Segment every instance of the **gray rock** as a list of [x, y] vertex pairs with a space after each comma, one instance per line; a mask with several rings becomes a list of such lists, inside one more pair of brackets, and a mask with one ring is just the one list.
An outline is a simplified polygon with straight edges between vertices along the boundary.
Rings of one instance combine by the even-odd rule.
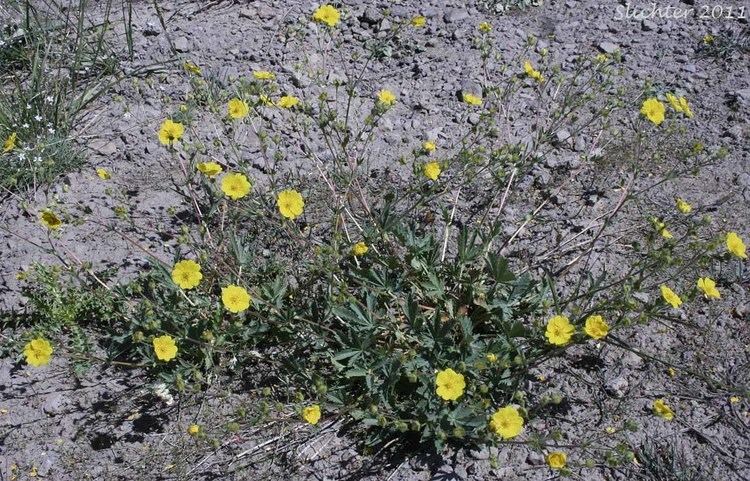
[[142, 34], [147, 37], [152, 36], [158, 36], [161, 32], [156, 26], [156, 25], [150, 22], [149, 21], [142, 31]]
[[58, 392], [59, 393], [53, 393], [47, 396], [42, 406], [42, 410], [49, 415], [54, 415], [59, 414], [63, 410], [65, 398], [64, 398], [63, 394]]
[[475, 112], [474, 112], [469, 115], [468, 120], [468, 121], [471, 125], [475, 125], [479, 123], [481, 119], [481, 115]]
[[599, 43], [598, 48], [603, 52], [608, 54], [612, 54], [620, 49], [619, 45], [616, 44], [612, 42], [606, 41]]
[[263, 5], [258, 10], [258, 17], [259, 17], [266, 20], [273, 19], [276, 15], [277, 14], [276, 9], [273, 8], [269, 6]]
[[622, 356], [621, 362], [623, 366], [636, 369], [642, 367], [644, 362], [642, 357], [635, 353], [629, 351], [625, 351]]
[[535, 466], [539, 466], [544, 464], [545, 462], [544, 456], [540, 453], [534, 451], [529, 453], [526, 459], [526, 462], [531, 465]]
[[469, 18], [469, 13], [465, 9], [457, 8], [453, 8], [446, 12], [443, 18], [446, 23], [452, 23], [459, 22], [465, 20]]
[[566, 129], [562, 129], [556, 132], [556, 136], [557, 142], [562, 143], [568, 142], [572, 141], [570, 132]]
[[641, 24], [641, 29], [644, 31], [654, 31], [658, 28], [656, 24], [656, 23], [649, 19], [643, 19], [642, 23]]
[[189, 43], [187, 38], [183, 36], [182, 36], [175, 39], [173, 44], [176, 51], [181, 53], [185, 53], [189, 51], [190, 50]]
[[609, 394], [617, 398], [623, 398], [627, 393], [629, 385], [627, 378], [623, 376], [619, 376], [609, 380], [605, 384], [605, 391]]
[[118, 150], [116, 146], [113, 142], [109, 142], [102, 140], [95, 140], [90, 143], [90, 147], [96, 152], [104, 156], [112, 156], [117, 153]]
[[245, 7], [240, 9], [239, 13], [239, 17], [242, 18], [253, 19], [257, 17], [257, 12], [254, 8], [250, 7]]
[[480, 449], [473, 449], [468, 452], [468, 455], [472, 458], [476, 460], [486, 460], [490, 458], [491, 454], [490, 447], [485, 446]]
[[457, 28], [452, 34], [452, 38], [455, 40], [460, 40], [463, 38], [468, 38], [469, 36], [469, 29], [465, 28]]
[[646, 304], [650, 302], [650, 296], [648, 293], [644, 292], [633, 292], [632, 297], [641, 302], [645, 304]]
[[729, 99], [736, 104], [746, 108], [750, 106], [750, 88], [739, 89], [728, 94]]
[[366, 8], [361, 18], [362, 21], [370, 25], [376, 25], [384, 19], [383, 14], [376, 8], [371, 6]]
[[547, 186], [551, 182], [552, 178], [550, 171], [538, 165], [533, 169], [532, 174], [535, 182], [539, 187], [543, 187]]
[[42, 477], [46, 477], [50, 474], [50, 470], [58, 463], [59, 457], [53, 450], [48, 450], [43, 453], [42, 452], [41, 461], [38, 466], [37, 475]]

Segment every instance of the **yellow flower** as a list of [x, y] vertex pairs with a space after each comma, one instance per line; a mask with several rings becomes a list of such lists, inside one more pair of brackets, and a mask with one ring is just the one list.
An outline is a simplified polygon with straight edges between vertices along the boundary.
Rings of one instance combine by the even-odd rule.
[[686, 98], [681, 96], [678, 100], [679, 104], [681, 108], [681, 112], [685, 114], [686, 117], [691, 118], [694, 116], [694, 115], [690, 107]]
[[669, 367], [667, 370], [668, 375], [672, 378], [676, 377], [677, 373], [676, 369], [672, 367]]
[[474, 106], [480, 106], [482, 103], [482, 96], [478, 95], [468, 92], [462, 92], [462, 97], [463, 101], [469, 105]]
[[290, 109], [298, 105], [300, 101], [297, 97], [289, 95], [285, 95], [278, 100], [277, 105], [282, 108]]
[[542, 84], [545, 80], [541, 72], [535, 69], [529, 60], [524, 61], [524, 70], [527, 75], [538, 82]]
[[259, 96], [259, 100], [261, 104], [267, 106], [271, 106], [273, 105], [273, 101], [267, 96], [269, 95], [262, 94], [260, 95]]
[[741, 402], [741, 397], [737, 396], [731, 396], [729, 399], [730, 403], [733, 404], [737, 404]]
[[329, 4], [325, 4], [316, 9], [312, 16], [313, 20], [319, 23], [323, 23], [329, 27], [335, 27], [339, 23], [340, 19], [340, 14], [338, 10]]
[[430, 140], [423, 142], [422, 147], [423, 151], [428, 152], [426, 153], [431, 153], [435, 151], [437, 146], [435, 142], [431, 140]]
[[433, 161], [424, 164], [422, 168], [423, 174], [428, 178], [434, 181], [437, 180], [442, 171], [440, 164], [437, 162]]
[[737, 233], [733, 232], [729, 232], [726, 237], [726, 246], [728, 251], [732, 254], [738, 257], [743, 259], [747, 259], [746, 247], [741, 237]]
[[687, 99], [684, 97], [677, 97], [671, 93], [667, 93], [666, 96], [668, 102], [673, 109], [678, 112], [684, 113], [687, 118], [692, 118], [694, 114], [690, 108]]
[[251, 303], [251, 299], [249, 293], [242, 287], [234, 285], [230, 285], [223, 288], [221, 293], [222, 301], [226, 309], [233, 313], [239, 313], [248, 309]]
[[670, 231], [666, 228], [666, 224], [662, 221], [657, 218], [651, 218], [652, 222], [654, 226], [657, 231], [663, 238], [672, 240], [673, 236]]
[[653, 413], [663, 418], [668, 421], [671, 421], [674, 417], [674, 413], [672, 409], [667, 405], [663, 399], [658, 399], [653, 402], [652, 407]]
[[449, 401], [455, 401], [463, 395], [466, 386], [464, 378], [462, 374], [456, 372], [452, 369], [448, 368], [437, 373], [435, 382], [437, 395], [444, 400]]
[[548, 321], [545, 335], [551, 344], [559, 346], [563, 346], [569, 343], [575, 331], [575, 327], [572, 325], [567, 317], [560, 315], [558, 315], [553, 317]]
[[662, 296], [666, 302], [674, 308], [679, 308], [683, 302], [679, 296], [673, 291], [665, 285], [661, 285], [660, 288]]
[[227, 109], [229, 117], [236, 120], [241, 119], [245, 117], [249, 114], [249, 108], [248, 104], [244, 101], [238, 98], [232, 98], [228, 103]]
[[187, 260], [182, 260], [177, 262], [173, 268], [171, 275], [173, 282], [182, 289], [191, 289], [197, 287], [202, 279], [201, 266], [194, 261], [189, 259]]
[[103, 180], [109, 180], [111, 179], [111, 175], [106, 169], [102, 168], [97, 168], [96, 171], [98, 177]]
[[52, 346], [49, 341], [41, 337], [37, 337], [26, 344], [23, 352], [28, 364], [34, 367], [40, 367], [49, 364], [53, 350]]
[[676, 201], [676, 206], [677, 210], [683, 214], [689, 214], [692, 210], [692, 206], [686, 201], [681, 198], [677, 198]]
[[282, 216], [288, 219], [293, 220], [302, 215], [304, 208], [304, 199], [300, 193], [290, 188], [279, 193], [277, 197], [277, 206]]
[[608, 58], [607, 54], [601, 53], [595, 56], [596, 63], [603, 63], [607, 62]]
[[202, 162], [204, 163], [199, 163], [195, 166], [199, 171], [208, 177], [211, 178], [215, 177], [223, 171], [223, 169], [221, 165], [215, 162]]
[[352, 248], [352, 254], [355, 256], [361, 256], [365, 255], [368, 251], [369, 249], [366, 243], [361, 241], [355, 244]]
[[174, 338], [168, 335], [163, 335], [153, 339], [153, 346], [156, 357], [162, 361], [169, 361], [175, 358], [178, 350]]
[[478, 30], [484, 33], [489, 33], [492, 29], [492, 25], [488, 22], [481, 22], [478, 26]]
[[182, 137], [184, 133], [184, 127], [181, 123], [172, 121], [171, 119], [167, 119], [161, 123], [159, 134], [159, 140], [162, 145], [172, 145], [175, 141], [179, 141]]
[[584, 328], [584, 332], [589, 336], [595, 339], [600, 339], [604, 337], [608, 334], [609, 330], [609, 326], [601, 315], [591, 315], [586, 319]]
[[273, 72], [267, 71], [253, 71], [253, 74], [252, 72], [254, 78], [260, 80], [271, 80], [275, 79], [275, 75]]
[[9, 135], [9, 137], [4, 141], [3, 148], [3, 152], [6, 153], [11, 151], [16, 147], [17, 143], [17, 134], [18, 133], [14, 132]]
[[377, 96], [379, 104], [386, 107], [390, 107], [396, 103], [396, 96], [391, 90], [383, 89], [378, 92]]
[[200, 67], [196, 64], [190, 61], [186, 61], [183, 65], [184, 69], [189, 73], [196, 75], [201, 75], [202, 71]]
[[312, 425], [316, 425], [319, 421], [321, 417], [321, 409], [319, 405], [315, 404], [304, 408], [302, 412], [302, 416], [305, 421]]
[[546, 460], [548, 465], [553, 469], [559, 470], [564, 468], [566, 464], [567, 458], [566, 453], [559, 451], [553, 451], [546, 456]]
[[246, 196], [250, 192], [251, 184], [245, 175], [241, 173], [233, 172], [225, 175], [222, 180], [221, 185], [222, 192], [233, 200], [237, 200]]
[[196, 437], [200, 434], [201, 430], [200, 426], [196, 424], [192, 424], [187, 428], [187, 433], [191, 436]]
[[665, 105], [657, 99], [652, 97], [644, 101], [640, 110], [640, 113], [644, 115], [649, 121], [658, 126], [664, 121], [665, 115]]
[[416, 16], [411, 19], [411, 25], [416, 28], [420, 28], [425, 26], [426, 24], [426, 18], [423, 16]]
[[51, 230], [58, 230], [62, 226], [62, 222], [57, 215], [48, 209], [46, 209], [39, 213], [40, 222], [46, 227]]
[[524, 421], [516, 407], [512, 406], [507, 406], [497, 410], [491, 417], [489, 423], [490, 430], [505, 440], [513, 438], [519, 435], [523, 429]]
[[711, 299], [717, 299], [721, 298], [720, 293], [716, 287], [715, 281], [708, 277], [699, 278], [697, 282], [697, 287], [702, 291], [706, 298]]
[[703, 42], [705, 45], [709, 45], [713, 44], [715, 39], [713, 35], [709, 34], [706, 34], [703, 38]]
[[497, 362], [497, 355], [493, 353], [487, 353], [485, 357], [489, 363], [493, 363]]

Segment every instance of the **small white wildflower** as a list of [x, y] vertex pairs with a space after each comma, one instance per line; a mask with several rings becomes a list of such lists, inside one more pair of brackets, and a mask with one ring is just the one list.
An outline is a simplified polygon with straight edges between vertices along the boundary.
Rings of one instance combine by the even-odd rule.
[[36, 163], [40, 163], [42, 162], [42, 158], [41, 156], [37, 156], [32, 160]]
[[41, 115], [37, 115], [34, 117], [37, 122], [41, 122], [43, 119], [43, 117]]
[[53, 134], [57, 131], [54, 128], [50, 127], [49, 129], [48, 127], [48, 132], [51, 134]]
[[29, 124], [28, 123], [24, 123], [23, 125], [22, 123], [22, 128], [26, 129], [29, 128]]
[[18, 157], [20, 161], [24, 161], [26, 159], [26, 155], [25, 152], [20, 152], [18, 155]]
[[31, 104], [26, 104], [26, 108], [27, 110], [31, 110], [32, 108]]
[[49, 104], [52, 104], [54, 100], [53, 96], [50, 95], [50, 96], [45, 97], [45, 102]]

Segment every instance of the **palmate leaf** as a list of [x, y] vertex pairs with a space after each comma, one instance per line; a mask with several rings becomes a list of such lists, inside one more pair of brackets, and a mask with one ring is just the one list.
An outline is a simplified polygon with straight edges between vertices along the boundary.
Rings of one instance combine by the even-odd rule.
[[487, 269], [488, 267], [491, 277], [498, 283], [504, 283], [512, 281], [517, 278], [516, 277], [509, 268], [507, 259], [494, 253], [488, 253], [486, 259]]

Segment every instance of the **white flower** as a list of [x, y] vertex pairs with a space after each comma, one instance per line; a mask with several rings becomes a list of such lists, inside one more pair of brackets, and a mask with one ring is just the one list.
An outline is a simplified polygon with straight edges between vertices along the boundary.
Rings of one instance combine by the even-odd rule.
[[26, 157], [26, 156], [25, 152], [20, 152], [18, 155], [18, 157], [20, 161], [24, 161]]
[[50, 127], [49, 129], [48, 127], [48, 131], [50, 134], [54, 134], [56, 132], [54, 128]]
[[37, 122], [41, 122], [43, 119], [44, 118], [40, 115], [36, 115], [35, 118], [35, 119]]
[[54, 100], [54, 97], [50, 95], [50, 96], [45, 97], [45, 102], [49, 104], [52, 104]]
[[41, 156], [37, 156], [32, 160], [36, 163], [40, 163], [42, 162], [42, 158]]
[[22, 123], [22, 128], [26, 129], [29, 128], [29, 124], [28, 123], [24, 123], [23, 125]]

